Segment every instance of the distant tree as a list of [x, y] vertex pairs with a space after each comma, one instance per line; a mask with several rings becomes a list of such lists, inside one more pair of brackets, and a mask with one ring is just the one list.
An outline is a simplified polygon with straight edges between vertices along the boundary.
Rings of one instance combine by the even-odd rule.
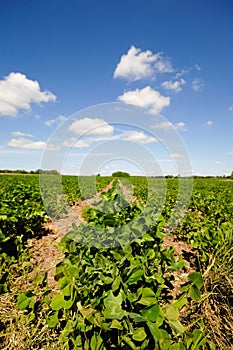
[[52, 175], [58, 175], [60, 174], [57, 170], [51, 169], [53, 170], [46, 170], [38, 169], [33, 173], [37, 174], [41, 174]]
[[118, 171], [111, 174], [113, 175], [111, 176], [116, 177], [130, 177], [130, 174], [126, 172]]
[[230, 176], [230, 179], [233, 179], [233, 170]]

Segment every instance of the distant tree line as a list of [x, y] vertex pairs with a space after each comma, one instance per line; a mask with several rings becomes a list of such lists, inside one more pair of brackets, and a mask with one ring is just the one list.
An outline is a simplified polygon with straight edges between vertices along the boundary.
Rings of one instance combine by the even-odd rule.
[[58, 175], [60, 174], [57, 170], [51, 169], [53, 170], [44, 170], [40, 169], [28, 171], [19, 169], [15, 170], [4, 169], [0, 169], [0, 173], [9, 174], [9, 173], [12, 174], [45, 174]]
[[118, 171], [113, 173], [112, 172], [112, 177], [130, 177], [130, 174], [126, 172]]
[[[57, 170], [51, 169], [53, 170], [45, 170], [41, 169], [33, 170], [29, 171], [21, 169], [14, 170], [4, 169], [0, 169], [0, 174], [43, 174], [60, 175], [60, 174]], [[232, 179], [233, 181], [233, 172], [232, 170], [231, 175], [227, 176], [226, 175], [218, 176], [210, 176], [212, 175], [204, 176], [194, 175], [193, 177], [194, 179], [203, 178], [219, 178]], [[118, 171], [113, 173], [112, 174], [113, 177], [129, 177], [131, 176], [128, 172]], [[179, 173], [177, 176], [167, 174], [169, 175], [161, 176], [152, 176], [150, 177], [159, 178], [178, 178], [180, 177]], [[97, 176], [102, 176], [99, 174], [97, 174]]]

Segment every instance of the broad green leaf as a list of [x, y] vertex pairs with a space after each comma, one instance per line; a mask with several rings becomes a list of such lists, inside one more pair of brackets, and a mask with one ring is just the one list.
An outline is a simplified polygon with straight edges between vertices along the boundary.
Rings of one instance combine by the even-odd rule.
[[59, 289], [61, 290], [63, 295], [66, 296], [70, 296], [71, 294], [71, 285], [70, 281], [71, 282], [68, 278], [64, 277], [60, 279], [59, 278], [58, 285]]
[[122, 339], [125, 344], [129, 345], [131, 349], [135, 350], [139, 350], [138, 349], [132, 340], [127, 336], [123, 336]]
[[129, 313], [128, 316], [136, 323], [145, 322], [146, 320], [147, 319], [143, 317], [139, 314], [135, 313]]
[[105, 307], [104, 314], [105, 318], [110, 319], [116, 319], [120, 320], [126, 315], [126, 311], [122, 310], [121, 303], [122, 305], [122, 293], [119, 293], [118, 296], [115, 297], [111, 291], [107, 298], [104, 299], [104, 303]]
[[110, 328], [115, 328], [116, 329], [123, 330], [122, 324], [117, 320], [112, 320]]
[[159, 329], [155, 323], [148, 321], [147, 324], [151, 333], [153, 337], [156, 342], [160, 340], [162, 338], [162, 334], [160, 329]]
[[169, 324], [173, 329], [179, 333], [183, 334], [185, 330], [183, 326], [178, 320], [174, 321], [171, 321], [170, 319]]
[[177, 344], [172, 344], [170, 348], [170, 350], [186, 350], [185, 346], [181, 343], [175, 343]]
[[145, 241], [149, 241], [147, 242], [151, 241], [150, 242], [154, 241], [154, 239], [150, 234], [146, 233], [142, 235], [142, 239]]
[[101, 279], [106, 285], [107, 283], [107, 285], [112, 283], [113, 282], [113, 278], [109, 276], [104, 276], [102, 273]]
[[194, 347], [198, 348], [206, 342], [206, 338], [204, 333], [199, 329], [195, 329], [193, 332], [193, 341]]
[[183, 297], [181, 297], [178, 299], [174, 301], [173, 305], [178, 309], [182, 308], [183, 306], [187, 304], [188, 301], [187, 298], [182, 296]]
[[147, 335], [143, 327], [140, 327], [133, 331], [133, 335], [132, 338], [137, 341], [141, 342], [145, 339]]
[[192, 282], [193, 282], [195, 286], [199, 289], [203, 286], [204, 282], [201, 274], [199, 273], [201, 272], [194, 272], [190, 274], [189, 273], [188, 280]]
[[117, 276], [113, 282], [112, 285], [112, 291], [115, 291], [119, 288], [120, 284], [122, 281], [120, 276]]
[[143, 310], [142, 312], [143, 318], [144, 316], [146, 320], [153, 322], [155, 322], [158, 317], [160, 313], [160, 307], [159, 305], [155, 305], [151, 307]]
[[165, 314], [168, 320], [171, 321], [177, 321], [179, 317], [179, 312], [177, 308], [175, 306], [172, 305], [168, 306], [165, 310]]
[[154, 277], [159, 284], [164, 284], [164, 278], [160, 275], [157, 273], [156, 274], [155, 272]]
[[127, 284], [132, 285], [130, 284], [134, 284], [136, 283], [140, 280], [144, 273], [143, 270], [139, 269], [137, 270], [131, 274], [127, 281]]
[[140, 350], [148, 350], [149, 348], [148, 343], [149, 345], [149, 339], [148, 338], [144, 340], [144, 341], [140, 346]]
[[91, 339], [90, 346], [90, 350], [98, 350], [103, 349], [103, 340], [100, 335], [95, 332]]
[[84, 307], [83, 308], [80, 302], [77, 302], [77, 305], [78, 309], [84, 318], [88, 318], [91, 314], [92, 315], [96, 313], [96, 310], [92, 308]]
[[194, 285], [190, 285], [192, 286], [189, 289], [189, 296], [195, 301], [199, 301], [199, 300], [201, 296], [200, 290]]
[[65, 300], [62, 294], [57, 294], [53, 299], [50, 306], [51, 306], [52, 310], [59, 310], [63, 308], [66, 309], [68, 309], [72, 306], [73, 302], [71, 299]]
[[156, 295], [155, 294], [152, 289], [151, 289], [147, 287], [145, 288], [143, 288], [142, 295], [141, 299], [137, 302], [143, 305], [149, 306], [154, 304], [157, 303]]
[[46, 318], [46, 321], [49, 327], [52, 328], [56, 326], [59, 322], [58, 316], [58, 312], [57, 312], [52, 315]]
[[30, 292], [25, 292], [19, 295], [17, 299], [17, 304], [20, 310], [25, 310], [26, 308], [32, 306], [30, 305], [34, 298], [34, 294], [33, 293], [29, 291]]

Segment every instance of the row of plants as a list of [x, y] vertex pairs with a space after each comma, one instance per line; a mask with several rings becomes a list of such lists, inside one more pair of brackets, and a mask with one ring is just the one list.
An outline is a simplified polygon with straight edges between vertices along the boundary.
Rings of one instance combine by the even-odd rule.
[[[53, 298], [49, 299], [47, 294], [43, 300], [47, 306], [47, 324], [59, 333], [62, 348], [67, 349], [163, 349], [198, 349], [208, 342], [210, 348], [214, 350], [214, 345], [209, 341], [203, 324], [198, 324], [194, 327], [185, 327], [179, 320], [180, 310], [191, 301], [196, 304], [201, 298], [201, 289], [204, 283], [201, 275], [198, 271], [190, 274], [187, 282], [182, 288], [179, 297], [173, 299], [172, 295], [174, 271], [184, 268], [183, 259], [175, 260], [173, 247], [166, 248], [162, 246], [164, 235], [163, 231], [164, 223], [163, 217], [159, 218], [155, 224], [151, 224], [151, 217], [142, 212], [142, 207], [135, 213], [136, 203], [127, 203], [121, 190], [116, 180], [111, 189], [101, 195], [101, 199], [92, 209], [88, 208], [84, 214], [86, 222], [77, 227], [73, 225], [72, 231], [62, 239], [60, 246], [65, 256], [64, 260], [57, 265], [55, 278], [58, 282], [59, 292]], [[36, 315], [35, 303], [36, 295], [27, 292], [20, 295], [18, 299], [18, 307], [29, 315]]]
[[41, 224], [48, 220], [48, 216], [42, 202], [38, 185], [36, 186], [35, 176], [27, 176], [27, 181], [24, 181], [24, 178], [20, 176], [8, 176], [2, 175], [0, 179], [1, 183], [0, 196], [1, 196], [0, 207], [0, 292], [6, 292], [9, 288], [8, 282], [11, 278], [11, 266], [17, 262], [21, 263], [29, 258], [28, 257], [26, 246], [28, 238], [41, 234]]
[[[78, 227], [74, 226], [72, 230], [61, 242], [61, 248], [65, 255], [64, 261], [57, 266], [56, 277], [60, 291], [54, 298], [46, 285], [46, 276], [39, 276], [37, 282], [44, 288], [24, 292], [18, 296], [18, 305], [21, 310], [23, 323], [31, 329], [38, 324], [37, 335], [48, 327], [53, 336], [48, 339], [45, 334], [37, 347], [75, 349], [199, 349], [229, 348], [233, 342], [232, 335], [232, 304], [233, 266], [232, 262], [233, 204], [233, 183], [212, 179], [195, 179], [191, 201], [186, 209], [176, 213], [177, 217], [182, 214], [183, 219], [172, 233], [180, 239], [187, 241], [199, 252], [200, 259], [195, 272], [188, 277], [188, 282], [181, 288], [179, 297], [174, 300], [171, 292], [174, 287], [174, 272], [179, 269], [185, 269], [183, 261], [175, 261], [173, 248], [165, 249], [162, 244], [164, 235], [168, 233], [165, 228], [176, 202], [178, 190], [178, 179], [149, 179], [150, 189], [148, 197], [148, 178], [131, 177], [126, 180], [132, 183], [133, 193], [141, 202], [148, 204], [146, 209], [137, 201], [133, 202], [124, 196], [117, 180], [115, 180], [111, 189], [101, 195], [101, 200], [92, 207], [84, 210], [83, 215], [86, 222]], [[41, 223], [47, 220], [49, 216], [61, 217], [67, 210], [67, 203], [72, 204], [81, 198], [89, 198], [111, 182], [112, 178], [96, 176], [96, 183], [92, 178], [84, 177], [83, 181], [75, 177], [50, 177], [43, 188], [47, 197], [46, 211], [40, 193], [40, 187], [38, 175], [9, 176], [1, 175], [1, 184], [0, 244], [1, 272], [1, 292], [7, 292], [12, 275], [12, 267], [16, 260], [19, 266], [28, 257], [25, 246], [27, 238], [40, 232]], [[14, 246], [14, 254], [10, 251]]]

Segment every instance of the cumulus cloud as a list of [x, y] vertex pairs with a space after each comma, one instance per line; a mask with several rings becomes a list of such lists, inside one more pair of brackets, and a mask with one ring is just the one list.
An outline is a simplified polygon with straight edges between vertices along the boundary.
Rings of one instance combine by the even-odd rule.
[[159, 73], [172, 73], [174, 70], [170, 61], [169, 60], [169, 59], [164, 58], [162, 53], [160, 53], [159, 59], [155, 64], [154, 66], [156, 71]]
[[181, 80], [174, 81], [168, 80], [170, 81], [165, 81], [162, 83], [162, 87], [163, 87], [168, 90], [172, 90], [173, 91], [178, 92], [182, 91], [182, 86], [184, 86], [186, 82], [184, 79], [179, 79]]
[[70, 138], [69, 139], [64, 141], [63, 144], [64, 147], [69, 147], [82, 148], [86, 148], [90, 146], [90, 143], [85, 140], [80, 140], [80, 139], [78, 140], [74, 137]]
[[131, 130], [133, 131], [127, 131], [123, 133], [120, 135], [120, 139], [127, 141], [136, 142], [142, 144], [146, 144], [150, 143], [157, 142], [157, 140], [156, 138], [151, 136], [147, 136], [144, 132], [135, 131]]
[[198, 79], [194, 79], [191, 84], [192, 89], [196, 92], [200, 91], [203, 87], [205, 85]]
[[26, 133], [19, 131], [15, 131], [11, 133], [13, 136], [20, 137], [32, 137], [32, 134]]
[[183, 122], [179, 122], [175, 125], [177, 125], [177, 127], [185, 127], [185, 123]]
[[203, 124], [203, 127], [209, 127], [213, 125], [213, 121], [212, 120], [208, 120], [207, 122]]
[[163, 121], [165, 122], [158, 123], [151, 126], [151, 128], [156, 129], [169, 129], [171, 128], [173, 124], [172, 123], [168, 121]]
[[151, 126], [152, 129], [157, 129], [168, 130], [172, 128], [173, 127], [177, 129], [179, 129], [183, 131], [186, 131], [186, 124], [183, 122], [179, 122], [175, 124], [172, 124], [172, 123], [168, 121], [163, 121], [165, 122], [160, 122]]
[[143, 51], [139, 48], [134, 47], [136, 46], [131, 46], [127, 53], [122, 56], [114, 72], [114, 78], [122, 78], [130, 81], [134, 81], [142, 79], [151, 79], [155, 78], [156, 73], [161, 73], [172, 72], [173, 70], [172, 66], [169, 60], [164, 58], [162, 53], [158, 53], [154, 54], [149, 50]]
[[230, 150], [227, 154], [231, 156], [233, 156], [233, 149], [231, 152]]
[[45, 121], [45, 125], [50, 127], [51, 126], [56, 123], [59, 122], [61, 122], [66, 120], [68, 119], [64, 116], [61, 115], [53, 119], [48, 119], [50, 120]]
[[175, 127], [180, 130], [182, 131], [186, 131], [187, 130], [186, 125], [184, 122], [179, 122], [175, 124]]
[[136, 105], [137, 106], [147, 108], [149, 109], [151, 114], [156, 114], [160, 112], [163, 108], [169, 106], [170, 104], [170, 97], [167, 97], [163, 96], [157, 91], [153, 89], [149, 86], [146, 87], [141, 89], [138, 89], [124, 92], [124, 94], [118, 97], [118, 101], [119, 100], [128, 104]]
[[215, 164], [218, 165], [224, 166], [225, 164], [225, 162], [221, 161], [216, 161]]
[[12, 72], [2, 80], [0, 80], [0, 115], [11, 116], [17, 116], [19, 109], [30, 110], [32, 102], [38, 104], [42, 102], [48, 102], [56, 100], [56, 96], [49, 91], [42, 91], [38, 82], [28, 79], [24, 74]]
[[184, 158], [184, 154], [176, 153], [174, 153], [169, 156], [174, 159], [179, 159]]
[[80, 119], [73, 122], [69, 127], [69, 131], [70, 131], [77, 135], [95, 135], [108, 136], [112, 134], [114, 130], [113, 126], [109, 125], [107, 122], [102, 119], [98, 118], [94, 118], [86, 117], [81, 119]]
[[12, 138], [8, 143], [9, 146], [16, 148], [26, 149], [35, 150], [42, 150], [46, 149], [51, 150], [57, 150], [57, 148], [53, 145], [48, 145], [43, 141], [34, 141], [30, 139], [22, 137], [18, 137], [20, 138]]

